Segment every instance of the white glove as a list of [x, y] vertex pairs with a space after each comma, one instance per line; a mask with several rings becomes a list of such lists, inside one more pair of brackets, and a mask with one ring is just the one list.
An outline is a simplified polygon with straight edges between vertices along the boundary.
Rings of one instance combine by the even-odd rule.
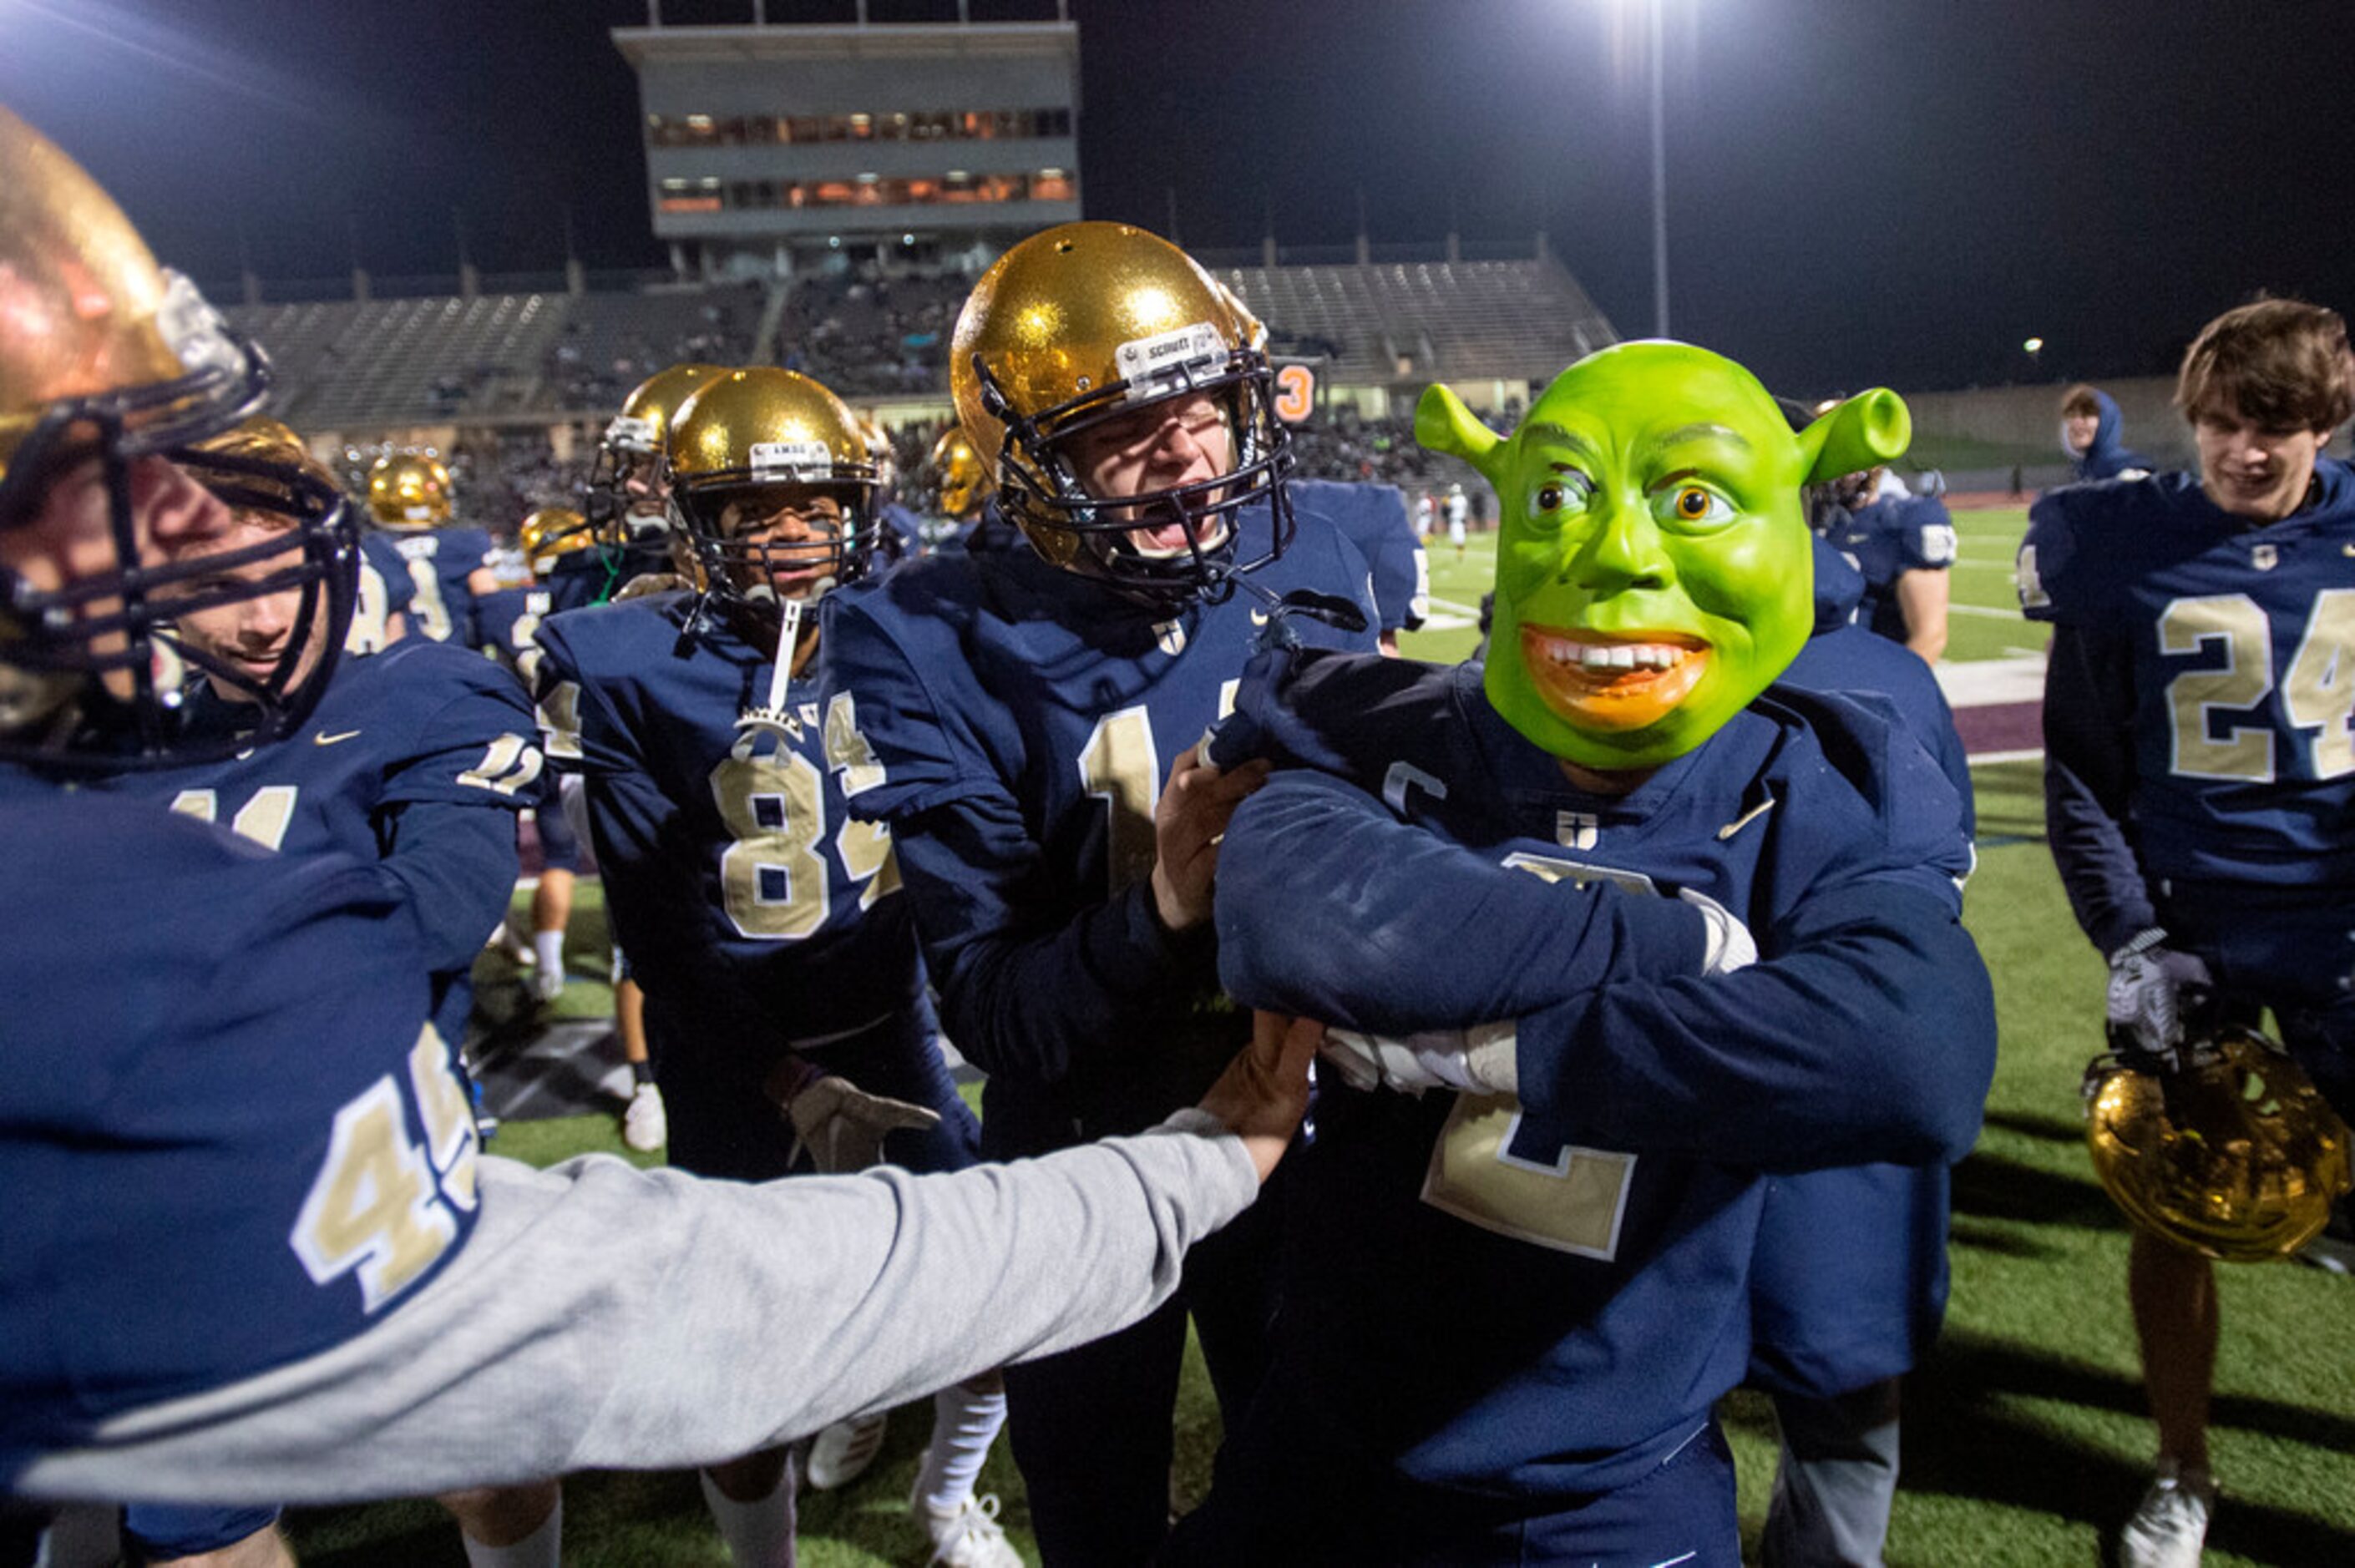
[[828, 1174], [853, 1172], [882, 1163], [885, 1136], [895, 1130], [925, 1130], [940, 1124], [939, 1113], [923, 1107], [869, 1093], [838, 1075], [829, 1074], [815, 1077], [793, 1095], [783, 1109], [795, 1130], [799, 1148], [806, 1148], [818, 1172]]
[[1707, 927], [1707, 945], [1704, 959], [1703, 976], [1721, 975], [1743, 969], [1757, 961], [1758, 955], [1753, 938], [1744, 924], [1722, 906], [1692, 889], [1679, 889], [1678, 898], [1701, 911]]
[[2164, 932], [2155, 928], [2141, 933], [2111, 957], [2105, 1013], [2113, 1033], [2129, 1036], [2134, 1045], [2174, 1067], [2184, 1038], [2183, 1013], [2186, 1006], [2198, 1003], [2214, 983], [2203, 959], [2166, 947]]
[[1367, 1092], [1380, 1086], [1416, 1096], [1436, 1088], [1487, 1095], [1517, 1093], [1516, 1024], [1507, 1020], [1456, 1030], [1423, 1031], [1402, 1038], [1381, 1037], [1343, 1029], [1328, 1029], [1320, 1054], [1349, 1086]]

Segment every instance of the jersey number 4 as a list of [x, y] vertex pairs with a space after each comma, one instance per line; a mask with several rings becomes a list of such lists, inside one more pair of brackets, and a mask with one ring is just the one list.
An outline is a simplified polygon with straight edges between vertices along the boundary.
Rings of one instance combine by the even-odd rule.
[[[794, 749], [757, 755], [741, 747], [714, 768], [709, 781], [714, 800], [732, 840], [719, 857], [724, 908], [738, 931], [750, 939], [803, 940], [825, 927], [831, 908], [830, 874], [819, 848], [826, 836], [824, 779], [815, 764]], [[834, 837], [835, 853], [851, 882], [864, 885], [858, 901], [862, 911], [900, 885], [887, 825], [846, 819]], [[869, 743], [858, 730], [851, 694], [838, 693], [829, 704], [822, 734], [826, 767], [844, 775], [847, 792], [870, 783], [881, 767]]]
[[336, 1111], [330, 1144], [290, 1236], [290, 1244], [314, 1282], [325, 1286], [346, 1274], [357, 1274], [365, 1310], [372, 1314], [424, 1277], [461, 1233], [458, 1215], [475, 1209], [477, 1134], [466, 1089], [453, 1065], [450, 1050], [429, 1022], [409, 1054], [406, 1076], [426, 1141], [421, 1148], [410, 1138], [402, 1089], [390, 1074], [381, 1076]]
[[[2222, 650], [2220, 666], [2175, 675], [2167, 687], [2172, 742], [2170, 771], [2181, 777], [2271, 783], [2276, 777], [2276, 730], [2270, 723], [2225, 723], [2222, 739], [2211, 728], [2215, 711], [2243, 712], [2262, 705], [2275, 691], [2271, 623], [2264, 609], [2247, 595], [2232, 594], [2176, 599], [2168, 604], [2157, 625], [2162, 655], [2186, 656]], [[2317, 595], [2305, 630], [2280, 685], [2281, 708], [2290, 729], [2319, 729], [2312, 743], [2311, 778], [2323, 781], [2355, 771], [2355, 589], [2328, 588]]]

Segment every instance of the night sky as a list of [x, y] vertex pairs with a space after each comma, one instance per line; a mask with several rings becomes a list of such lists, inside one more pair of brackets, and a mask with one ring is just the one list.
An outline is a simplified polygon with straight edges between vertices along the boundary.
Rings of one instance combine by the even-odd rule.
[[[1672, 323], [1675, 334], [1743, 358], [1777, 387], [1808, 393], [1884, 382], [1906, 388], [2166, 372], [2202, 320], [2263, 289], [2355, 308], [2355, 31], [2330, 0], [1668, 0], [1667, 97]], [[349, 266], [352, 230], [377, 276], [454, 271], [453, 207], [485, 272], [555, 270], [569, 204], [580, 252], [593, 269], [660, 264], [646, 217], [634, 79], [605, 29], [645, 21], [643, 0], [0, 0], [0, 99], [60, 141], [122, 199], [161, 255], [230, 297], [242, 239], [264, 280], [335, 276]], [[1601, 0], [1072, 0], [1082, 31], [1082, 163], [1087, 214], [1166, 228], [1173, 191], [1181, 240], [1206, 250], [1256, 247], [1271, 209], [1284, 244], [1348, 246], [1361, 192], [1374, 240], [1442, 242], [1452, 215], [1467, 245], [1527, 241], [1539, 226], [1624, 334], [1650, 331], [1649, 159], [1640, 5]], [[954, 19], [955, 0], [871, 0], [873, 21]], [[668, 20], [748, 19], [751, 0], [666, 0]], [[772, 19], [850, 19], [853, 0], [770, 0]], [[976, 20], [1052, 16], [1053, 0], [972, 0]], [[2031, 334], [2049, 342], [2039, 366], [2019, 346]]]

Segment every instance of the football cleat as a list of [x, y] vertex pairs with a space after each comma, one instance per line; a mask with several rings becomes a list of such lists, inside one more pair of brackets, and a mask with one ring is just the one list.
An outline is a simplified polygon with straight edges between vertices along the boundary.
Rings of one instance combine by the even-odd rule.
[[392, 530], [420, 531], [443, 526], [452, 518], [452, 480], [446, 468], [434, 454], [425, 451], [388, 452], [373, 462], [368, 479], [368, 508], [378, 525]]
[[623, 1119], [623, 1137], [626, 1147], [640, 1152], [651, 1152], [664, 1147], [667, 1139], [666, 1109], [658, 1087], [654, 1082], [646, 1081], [636, 1085], [624, 1109]]
[[[297, 465], [241, 452], [209, 465], [233, 477], [238, 504], [293, 519], [274, 538], [207, 553], [197, 546], [228, 529], [228, 513], [168, 499], [184, 482], [161, 462], [235, 427], [261, 405], [270, 383], [267, 357], [227, 324], [186, 279], [162, 269], [113, 200], [59, 148], [13, 114], [0, 109], [0, 268], [7, 305], [0, 313], [0, 529], [13, 569], [0, 567], [0, 759], [52, 767], [162, 767], [226, 754], [294, 733], [308, 715], [333, 669], [334, 657], [314, 658], [310, 627], [325, 620], [331, 649], [342, 645], [357, 590], [357, 534], [339, 493]], [[216, 608], [288, 590], [300, 591], [295, 635], [269, 672], [215, 672], [244, 690], [252, 724], [197, 741], [179, 724], [185, 660], [173, 618], [194, 601]], [[104, 526], [68, 557], [52, 552], [43, 513], [55, 496], [86, 493]], [[146, 531], [147, 497], [164, 495], [177, 549], [158, 549]]]
[[2335, 1200], [2355, 1185], [2350, 1164], [2349, 1129], [2295, 1062], [2264, 1035], [2228, 1026], [2204, 1040], [2188, 1041], [2177, 1054], [2182, 1065], [2170, 1072], [2146, 1057], [2115, 1052], [2094, 1059], [2086, 1075], [2087, 1138], [2097, 1178], [2132, 1223], [2181, 1247], [2223, 1261], [2260, 1261], [2292, 1255], [2324, 1229]]
[[[964, 433], [986, 466], [995, 470], [1000, 505], [1048, 562], [1101, 579], [1156, 609], [1171, 610], [1199, 597], [1222, 599], [1232, 591], [1231, 577], [1272, 562], [1290, 541], [1293, 517], [1281, 481], [1293, 461], [1284, 425], [1275, 415], [1264, 328], [1211, 276], [1177, 247], [1144, 230], [1111, 222], [1077, 222], [1045, 230], [1007, 250], [975, 286], [954, 331], [951, 389]], [[1074, 443], [1139, 414], [1201, 405], [1208, 425], [1223, 424], [1231, 441], [1227, 470], [1212, 478], [1124, 494], [1110, 506], [1085, 487]], [[1234, 514], [1260, 500], [1273, 506], [1274, 527], [1269, 548], [1249, 561], [1236, 561]], [[1148, 546], [1136, 536], [1164, 533], [1178, 542]]]
[[834, 1489], [847, 1485], [868, 1468], [880, 1452], [887, 1431], [888, 1414], [878, 1413], [828, 1425], [812, 1440], [804, 1474], [809, 1485], [817, 1490]]
[[2216, 1498], [2216, 1487], [2205, 1471], [2180, 1472], [2173, 1460], [2161, 1460], [2158, 1475], [2121, 1531], [2118, 1554], [2121, 1568], [2200, 1568], [2205, 1533]]
[[[933, 1509], [919, 1493], [910, 1496], [911, 1512], [926, 1534], [932, 1551], [926, 1564], [947, 1568], [1023, 1568], [1024, 1559], [1008, 1540], [999, 1520], [1000, 1504], [996, 1494], [967, 1494], [953, 1510]], [[919, 1460], [919, 1486], [924, 1465]]]

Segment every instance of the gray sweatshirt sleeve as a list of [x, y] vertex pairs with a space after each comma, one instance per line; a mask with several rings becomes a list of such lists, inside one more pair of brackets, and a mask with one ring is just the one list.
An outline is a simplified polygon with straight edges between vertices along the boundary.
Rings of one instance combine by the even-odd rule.
[[1083, 1343], [1135, 1320], [1173, 1293], [1187, 1247], [1249, 1206], [1258, 1187], [1242, 1144], [1201, 1112], [1183, 1111], [1158, 1130], [1008, 1164], [922, 1177], [893, 1170], [751, 1185], [709, 1181], [590, 1155], [541, 1172], [496, 1157], [481, 1162], [482, 1218], [460, 1257], [414, 1299], [356, 1340], [256, 1378], [114, 1417], [83, 1446], [46, 1455], [17, 1478], [27, 1496], [293, 1504], [416, 1495], [598, 1467], [668, 1468], [724, 1461], [859, 1412], [909, 1400], [984, 1370]]

